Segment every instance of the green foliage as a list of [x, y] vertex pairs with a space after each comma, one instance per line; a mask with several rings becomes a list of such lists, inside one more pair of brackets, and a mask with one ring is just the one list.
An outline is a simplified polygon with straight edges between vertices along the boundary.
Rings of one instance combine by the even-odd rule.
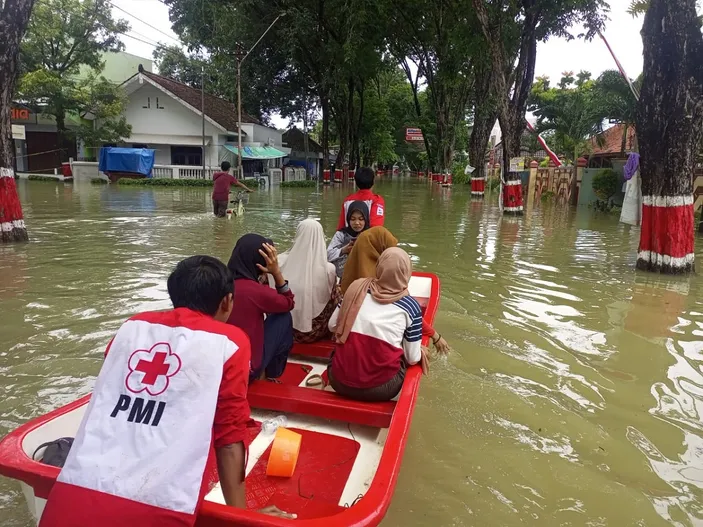
[[[129, 135], [130, 129], [121, 117], [124, 100], [118, 89], [98, 75], [103, 68], [102, 53], [110, 51], [120, 51], [124, 47], [117, 36], [130, 28], [126, 21], [112, 19], [110, 0], [37, 0], [30, 21], [27, 32], [22, 42], [20, 55], [22, 75], [19, 83], [17, 96], [41, 113], [55, 117], [59, 133], [64, 137], [70, 136], [66, 123], [67, 116], [81, 117], [94, 116], [99, 119], [100, 126], [96, 129], [83, 123], [77, 135], [91, 145], [96, 145], [103, 141], [112, 142]], [[80, 77], [81, 67], [89, 69], [88, 76]]]
[[31, 181], [52, 182], [54, 183], [63, 182], [57, 178], [47, 176], [35, 175], [30, 175], [26, 178]]
[[488, 190], [493, 191], [494, 191], [498, 190], [501, 184], [500, 178], [496, 177], [490, 177], [486, 179], [488, 180], [486, 185]]
[[612, 169], [602, 169], [593, 178], [593, 183], [592, 183], [594, 194], [601, 200], [608, 202], [613, 195], [617, 192], [619, 181], [619, 175]]
[[556, 196], [554, 192], [550, 191], [546, 191], [541, 194], [541, 201], [544, 203], [551, 201], [553, 201], [555, 197]]
[[471, 175], [465, 173], [466, 166], [466, 162], [455, 162], [452, 167], [452, 179], [454, 184], [465, 184], [470, 182]]
[[92, 178], [94, 179], [90, 179], [90, 184], [95, 185], [105, 185], [109, 184], [109, 181], [107, 179], [97, 178]]
[[126, 178], [120, 178], [117, 183], [121, 186], [146, 186], [169, 187], [212, 187], [213, 183], [212, 180], [196, 179], [180, 179], [158, 178], [142, 178], [138, 179]]
[[602, 131], [602, 126], [606, 113], [602, 98], [588, 72], [580, 72], [576, 77], [570, 72], [566, 72], [557, 87], [551, 87], [549, 77], [540, 77], [534, 84], [530, 98], [530, 109], [537, 117], [537, 131], [552, 131], [552, 147], [558, 155], [563, 156], [572, 161], [589, 152], [591, 147], [590, 139]]
[[317, 182], [313, 180], [303, 180], [301, 181], [290, 181], [282, 182], [281, 185], [282, 188], [313, 188], [317, 186]]

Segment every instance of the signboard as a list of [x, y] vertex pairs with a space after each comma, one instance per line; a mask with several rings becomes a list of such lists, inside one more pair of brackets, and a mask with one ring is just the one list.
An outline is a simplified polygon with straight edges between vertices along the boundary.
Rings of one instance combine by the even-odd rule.
[[13, 107], [11, 110], [11, 119], [17, 121], [28, 121], [30, 118], [30, 113], [29, 109]]
[[406, 128], [406, 141], [411, 142], [424, 142], [424, 138], [421, 129], [417, 128]]
[[12, 129], [12, 139], [17, 140], [26, 140], [26, 129], [24, 125], [13, 125], [15, 124], [11, 125]]
[[525, 161], [523, 157], [518, 157], [514, 158], [510, 158], [510, 172], [521, 172], [525, 170]]

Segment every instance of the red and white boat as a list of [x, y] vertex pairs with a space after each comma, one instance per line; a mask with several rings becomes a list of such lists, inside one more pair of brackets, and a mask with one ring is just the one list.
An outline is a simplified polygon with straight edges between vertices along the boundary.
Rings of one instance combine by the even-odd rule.
[[[400, 394], [395, 401], [383, 403], [367, 403], [350, 400], [319, 388], [306, 387], [306, 379], [315, 374], [323, 374], [333, 345], [330, 341], [307, 345], [296, 345], [280, 384], [258, 381], [251, 383], [248, 397], [254, 419], [259, 422], [284, 413], [288, 421], [287, 427], [303, 436], [296, 469], [291, 478], [266, 477], [266, 464], [274, 435], [258, 433], [250, 446], [246, 480], [248, 510], [227, 507], [218, 483], [209, 493], [199, 512], [196, 527], [250, 526], [267, 527], [294, 525], [303, 527], [328, 526], [374, 526], [380, 523], [390, 504], [400, 469], [419, 389], [421, 370], [418, 366], [409, 368]], [[0, 442], [0, 474], [20, 481], [31, 514], [38, 521], [60, 469], [33, 460], [31, 456], [40, 444], [63, 437], [74, 437], [91, 396], [87, 395], [74, 402], [29, 422], [12, 432]], [[414, 273], [409, 286], [410, 293], [422, 304], [425, 321], [432, 323], [439, 305], [440, 287], [438, 278], [434, 274]], [[295, 521], [260, 514], [254, 510], [270, 505], [298, 515]]]

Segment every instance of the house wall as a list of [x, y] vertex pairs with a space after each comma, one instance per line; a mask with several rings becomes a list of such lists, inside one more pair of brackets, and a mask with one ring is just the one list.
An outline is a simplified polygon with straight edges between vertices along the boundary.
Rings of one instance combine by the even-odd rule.
[[[191, 110], [150, 84], [146, 83], [130, 95], [125, 114], [127, 121], [132, 127], [132, 139], [124, 141], [128, 144], [136, 140], [156, 150], [156, 164], [171, 164], [171, 145], [197, 146], [201, 144], [202, 136], [202, 122], [199, 114]], [[223, 137], [221, 129], [206, 121], [205, 125], [206, 145], [206, 163], [210, 166], [218, 165], [218, 145]]]

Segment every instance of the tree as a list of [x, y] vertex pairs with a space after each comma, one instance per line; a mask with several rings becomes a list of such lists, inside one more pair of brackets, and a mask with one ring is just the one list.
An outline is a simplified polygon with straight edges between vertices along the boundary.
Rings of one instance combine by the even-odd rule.
[[525, 114], [535, 74], [537, 42], [556, 36], [574, 38], [568, 29], [578, 22], [585, 23], [587, 30], [586, 37], [590, 38], [603, 26], [605, 13], [609, 5], [603, 0], [504, 0], [488, 3], [484, 0], [473, 0], [481, 30], [488, 44], [488, 50], [493, 63], [493, 83], [496, 88], [498, 117], [503, 134], [503, 154], [504, 170], [508, 180], [518, 181], [518, 174], [509, 174], [510, 158], [520, 156], [520, 142], [525, 126]]
[[592, 137], [597, 136], [602, 130], [605, 112], [605, 107], [595, 81], [590, 79], [591, 73], [581, 71], [575, 79], [572, 72], [564, 73], [558, 87], [550, 87], [549, 78], [541, 77], [536, 81], [531, 93], [529, 109], [537, 116], [537, 132], [553, 131], [553, 143], [557, 153], [571, 159], [575, 165], [577, 158], [589, 152]]
[[103, 69], [102, 53], [120, 51], [124, 48], [118, 36], [130, 28], [126, 21], [112, 19], [110, 0], [37, 0], [21, 49], [21, 61], [23, 74], [19, 86], [18, 97], [43, 113], [55, 117], [58, 135], [65, 141], [70, 135], [66, 126], [66, 115], [86, 114], [86, 101], [94, 102], [98, 92], [114, 102], [116, 93], [106, 93], [106, 86], [103, 82], [90, 97], [85, 93], [93, 89], [80, 75], [81, 66], [92, 70], [92, 83], [98, 82], [97, 73]]
[[637, 263], [639, 269], [668, 274], [689, 273], [694, 270], [693, 174], [697, 149], [703, 137], [703, 38], [695, 0], [649, 0], [642, 30], [644, 53], [644, 65], [641, 95], [637, 107], [637, 131], [641, 158], [640, 162], [643, 200], [642, 225]]
[[[607, 70], [599, 76], [596, 82], [596, 89], [598, 98], [603, 107], [605, 118], [619, 123], [623, 125], [623, 135], [621, 145], [621, 154], [625, 154], [627, 147], [627, 139], [630, 127], [634, 125], [636, 118], [636, 105], [637, 101], [628, 84], [618, 70]], [[642, 80], [641, 76], [632, 83], [639, 90], [641, 90]]]
[[[413, 90], [418, 119], [422, 118], [424, 112], [428, 111], [433, 115], [435, 143], [430, 140], [429, 130], [422, 129], [431, 166], [437, 170], [451, 170], [456, 143], [458, 126], [466, 120], [466, 110], [473, 85], [472, 66], [473, 55], [478, 53], [482, 40], [477, 32], [470, 0], [459, 0], [455, 2], [435, 2], [431, 0], [391, 0], [387, 3], [385, 12], [388, 20], [389, 49], [404, 70]], [[426, 84], [430, 108], [423, 110], [420, 104], [419, 95], [422, 78]]]
[[[24, 223], [21, 205], [15, 188], [13, 165], [14, 143], [12, 138], [11, 119], [11, 111], [14, 92], [19, 71], [19, 47], [28, 24], [34, 0], [0, 0], [0, 221], [3, 225], [0, 229], [0, 243], [28, 240], [28, 236]], [[4, 227], [9, 224], [9, 228]]]

